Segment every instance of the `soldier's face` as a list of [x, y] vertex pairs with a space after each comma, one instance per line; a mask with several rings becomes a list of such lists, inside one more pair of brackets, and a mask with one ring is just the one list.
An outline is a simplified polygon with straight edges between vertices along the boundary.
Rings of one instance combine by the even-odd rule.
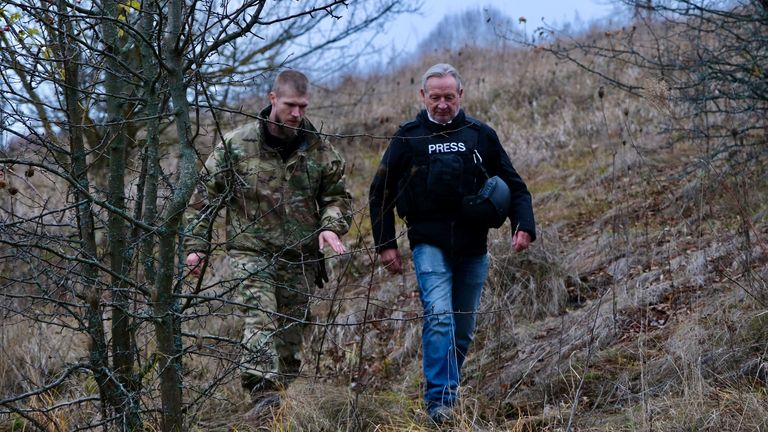
[[434, 121], [445, 124], [452, 120], [457, 114], [460, 108], [463, 89], [459, 90], [456, 79], [449, 75], [439, 77], [432, 77], [427, 80], [425, 84], [425, 88], [420, 91], [425, 107]]
[[287, 126], [282, 128], [284, 133], [289, 132], [293, 134], [298, 133], [294, 128], [299, 126], [304, 116], [309, 103], [309, 96], [297, 93], [294, 89], [289, 86], [285, 86], [280, 93], [270, 92], [269, 97], [272, 107], [269, 120]]

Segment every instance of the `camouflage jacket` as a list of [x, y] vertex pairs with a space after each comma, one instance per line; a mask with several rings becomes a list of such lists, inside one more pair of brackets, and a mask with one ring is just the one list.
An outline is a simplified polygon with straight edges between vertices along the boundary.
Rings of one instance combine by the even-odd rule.
[[[306, 254], [318, 255], [318, 233], [323, 230], [332, 230], [340, 236], [347, 232], [351, 221], [351, 198], [346, 188], [344, 179], [345, 161], [338, 151], [305, 118], [302, 123], [303, 139], [298, 149], [284, 162], [278, 152], [265, 145], [265, 121], [259, 120], [241, 127], [224, 136], [223, 140], [209, 156], [201, 173], [203, 185], [192, 197], [187, 214], [188, 227], [185, 245], [188, 252], [209, 250], [208, 240], [212, 223], [221, 208], [226, 208], [226, 249], [275, 253], [286, 250]], [[266, 119], [269, 114], [269, 107], [260, 114]]]

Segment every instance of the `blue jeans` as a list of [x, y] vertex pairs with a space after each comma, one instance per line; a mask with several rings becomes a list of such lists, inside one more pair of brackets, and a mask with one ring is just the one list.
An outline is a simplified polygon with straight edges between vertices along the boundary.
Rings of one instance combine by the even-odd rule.
[[426, 385], [425, 400], [429, 412], [440, 406], [452, 406], [456, 399], [457, 389], [459, 385], [461, 368], [474, 336], [475, 320], [483, 285], [487, 275], [488, 267], [487, 255], [450, 258], [439, 248], [426, 244], [418, 244], [413, 249], [413, 261], [420, 290], [420, 296], [424, 312], [422, 338], [423, 366]]

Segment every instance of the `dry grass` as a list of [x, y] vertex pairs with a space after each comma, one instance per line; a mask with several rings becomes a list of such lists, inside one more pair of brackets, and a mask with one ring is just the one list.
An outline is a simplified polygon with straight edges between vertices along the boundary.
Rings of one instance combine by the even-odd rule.
[[[375, 266], [369, 236], [366, 190], [380, 157], [397, 125], [416, 114], [421, 73], [435, 61], [448, 61], [458, 67], [466, 79], [465, 109], [495, 127], [518, 169], [531, 187], [540, 230], [538, 241], [523, 255], [509, 253], [509, 226], [493, 233], [490, 244], [491, 274], [483, 299], [477, 337], [467, 362], [456, 431], [555, 431], [571, 427], [579, 431], [694, 430], [765, 430], [768, 407], [766, 396], [768, 271], [765, 168], [752, 149], [734, 150], [732, 157], [694, 166], [706, 156], [698, 144], [657, 133], [673, 113], [662, 82], [649, 87], [646, 99], [630, 97], [608, 88], [603, 98], [595, 96], [602, 82], [570, 65], [534, 51], [509, 49], [497, 53], [469, 50], [420, 59], [382, 76], [349, 77], [330, 90], [318, 89], [310, 116], [324, 131], [334, 133], [349, 163], [348, 177], [357, 212], [350, 240], [355, 252], [347, 259], [331, 261], [335, 281], [318, 293], [313, 315], [321, 323], [308, 334], [305, 376], [283, 393], [284, 405], [261, 425], [244, 424], [240, 417], [250, 407], [236, 377], [238, 318], [231, 306], [213, 302], [194, 310], [201, 315], [185, 325], [185, 330], [222, 339], [186, 339], [191, 349], [185, 357], [186, 401], [193, 401], [190, 430], [351, 431], [430, 431], [421, 402], [419, 302], [411, 269], [401, 278], [391, 278]], [[30, 326], [18, 315], [8, 314], [1, 320], [0, 399], [32, 389], [87, 353], [81, 336], [44, 325]], [[63, 390], [27, 402], [27, 407], [52, 405], [93, 393], [94, 383], [78, 376]], [[218, 261], [205, 283], [219, 296], [226, 266]], [[157, 408], [154, 370], [145, 376], [146, 408]], [[16, 430], [33, 422], [15, 415], [0, 417], [0, 430]], [[71, 409], [52, 410], [64, 431], [78, 422]], [[153, 345], [149, 329], [138, 334], [148, 353]], [[24, 197], [45, 197], [48, 192], [24, 186]], [[616, 71], [644, 83], [646, 78], [634, 70]], [[79, 418], [98, 418], [87, 403]], [[157, 428], [156, 417], [149, 416], [148, 428]]]

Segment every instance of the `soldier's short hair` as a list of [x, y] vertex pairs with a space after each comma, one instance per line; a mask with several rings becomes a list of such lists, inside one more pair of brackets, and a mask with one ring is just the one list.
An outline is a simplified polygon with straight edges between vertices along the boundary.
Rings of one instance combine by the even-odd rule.
[[449, 64], [445, 63], [440, 63], [432, 66], [426, 71], [422, 78], [422, 87], [426, 92], [426, 83], [429, 78], [435, 77], [452, 76], [456, 80], [457, 84], [457, 90], [461, 91], [462, 87], [462, 81], [461, 77], [456, 68]]
[[298, 94], [303, 96], [309, 94], [309, 79], [302, 73], [295, 70], [284, 70], [278, 74], [274, 82], [272, 90], [276, 95], [280, 96], [282, 91], [283, 91], [287, 88], [291, 88]]

